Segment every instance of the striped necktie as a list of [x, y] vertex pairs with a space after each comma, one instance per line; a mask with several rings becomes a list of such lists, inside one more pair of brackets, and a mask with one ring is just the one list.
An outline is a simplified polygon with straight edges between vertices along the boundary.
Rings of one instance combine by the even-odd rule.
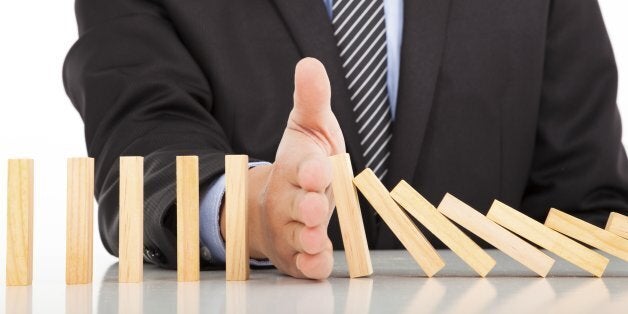
[[366, 166], [372, 169], [379, 178], [383, 179], [388, 172], [387, 161], [390, 155], [390, 141], [392, 137], [391, 126], [392, 121], [387, 88], [387, 45], [385, 20], [383, 0], [335, 0], [332, 8], [333, 14], [332, 22], [335, 36], [347, 82], [355, 119], [358, 129], [363, 155], [366, 161]]

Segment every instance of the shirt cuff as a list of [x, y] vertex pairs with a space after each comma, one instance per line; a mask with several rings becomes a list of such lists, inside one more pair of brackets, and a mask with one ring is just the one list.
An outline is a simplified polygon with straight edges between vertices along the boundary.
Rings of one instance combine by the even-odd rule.
[[[206, 193], [201, 198], [199, 218], [200, 226], [201, 257], [212, 264], [224, 264], [226, 259], [225, 241], [222, 237], [220, 230], [220, 210], [225, 190], [225, 175], [223, 174], [211, 183]], [[273, 264], [268, 260], [259, 260], [251, 259], [249, 263], [253, 266], [270, 266]], [[265, 162], [249, 162], [249, 168], [261, 165], [268, 165], [271, 163]]]

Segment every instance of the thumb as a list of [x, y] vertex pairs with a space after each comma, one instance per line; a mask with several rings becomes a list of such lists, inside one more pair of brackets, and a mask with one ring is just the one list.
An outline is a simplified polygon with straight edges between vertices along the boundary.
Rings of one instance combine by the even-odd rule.
[[293, 118], [302, 127], [314, 129], [320, 129], [327, 119], [332, 115], [330, 101], [331, 95], [330, 82], [323, 64], [315, 58], [304, 58], [297, 63], [295, 71], [295, 81]]

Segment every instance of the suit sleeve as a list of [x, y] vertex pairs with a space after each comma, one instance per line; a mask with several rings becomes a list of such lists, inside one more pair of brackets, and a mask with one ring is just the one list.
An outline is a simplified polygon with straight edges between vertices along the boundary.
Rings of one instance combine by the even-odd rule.
[[84, 121], [88, 154], [96, 159], [96, 196], [99, 203], [98, 221], [102, 241], [109, 253], [118, 255], [118, 157], [126, 155], [145, 156], [145, 189], [144, 250], [145, 260], [167, 268], [176, 268], [176, 215], [174, 208], [176, 192], [175, 182], [175, 156], [180, 155], [199, 155], [201, 188], [224, 171], [224, 156], [230, 149], [223, 129], [210, 113], [213, 107], [210, 85], [193, 58], [182, 43], [163, 9], [153, 1], [99, 0], [76, 0], [76, 11], [79, 28], [79, 38], [68, 54], [63, 69], [63, 77], [66, 91]]
[[607, 219], [610, 211], [628, 212], [628, 164], [625, 151], [621, 141], [621, 122], [616, 102], [617, 82], [617, 71], [609, 38], [606, 31], [597, 0], [556, 0], [551, 3], [547, 32], [545, 65], [536, 141], [532, 170], [522, 207], [532, 212], [546, 212], [549, 207], [560, 208], [602, 227]]

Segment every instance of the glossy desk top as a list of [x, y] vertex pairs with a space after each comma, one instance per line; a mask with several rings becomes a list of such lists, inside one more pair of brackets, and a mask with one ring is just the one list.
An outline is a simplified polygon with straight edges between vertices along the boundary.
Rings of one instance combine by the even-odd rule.
[[372, 251], [374, 274], [369, 278], [349, 279], [343, 252], [335, 252], [335, 267], [331, 278], [325, 281], [298, 280], [284, 276], [272, 269], [252, 271], [250, 281], [225, 283], [223, 271], [206, 271], [201, 273], [201, 281], [194, 283], [176, 283], [176, 273], [146, 265], [143, 284], [117, 284], [117, 264], [110, 265], [102, 278], [96, 278], [91, 285], [67, 286], [62, 282], [36, 281], [32, 287], [1, 287], [0, 310], [10, 313], [143, 313], [205, 313], [212, 312], [257, 313], [261, 312], [282, 313], [339, 313], [388, 312], [426, 313], [430, 312], [461, 313], [527, 313], [531, 312], [576, 313], [628, 313], [628, 263], [612, 257], [603, 278], [593, 278], [583, 271], [555, 256], [556, 262], [547, 279], [540, 278], [499, 251], [488, 250], [497, 261], [497, 265], [485, 280], [480, 278], [449, 250], [439, 250], [448, 265], [432, 279], [424, 278], [421, 270], [405, 251]]

